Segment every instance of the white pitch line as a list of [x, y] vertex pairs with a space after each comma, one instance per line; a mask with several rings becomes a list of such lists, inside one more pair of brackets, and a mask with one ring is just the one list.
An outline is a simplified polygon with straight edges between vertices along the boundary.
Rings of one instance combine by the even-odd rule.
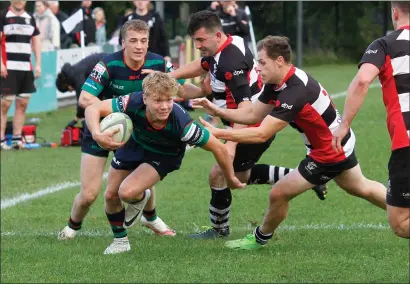
[[[43, 196], [66, 189], [75, 187], [80, 186], [80, 182], [63, 182], [40, 190], [33, 193], [25, 193], [12, 198], [8, 199], [1, 200], [1, 210], [3, 210], [7, 208], [12, 207], [20, 203], [25, 202], [42, 197]], [[103, 179], [107, 179], [108, 173], [104, 173], [103, 178]]]
[[[390, 227], [381, 223], [377, 224], [361, 223], [354, 223], [352, 224], [317, 224], [295, 225], [283, 225], [278, 228], [277, 232], [286, 231], [316, 230], [325, 231], [347, 231], [368, 229], [377, 230], [386, 230]], [[20, 232], [10, 231], [1, 232], [1, 237], [25, 237], [39, 236], [41, 237], [56, 236], [60, 233], [57, 231], [53, 232], [41, 231], [24, 231]], [[111, 237], [112, 233], [108, 231], [94, 230], [84, 230], [79, 232], [78, 236], [97, 237]], [[249, 225], [244, 227], [236, 227], [230, 228], [234, 232], [243, 232], [252, 231], [254, 226]], [[191, 231], [176, 230], [177, 234], [186, 235], [193, 233], [195, 229]], [[142, 231], [136, 231], [136, 233], [140, 234], [144, 233], [153, 234], [152, 231], [142, 227]]]
[[[78, 186], [80, 186], [80, 182], [79, 181], [75, 182], [65, 182], [61, 183], [45, 188], [33, 193], [25, 193], [12, 198], [8, 199], [1, 200], [1, 211], [7, 208], [12, 207], [18, 204], [39, 198], [52, 193], [60, 191]], [[336, 93], [330, 95], [332, 99], [336, 99], [341, 97], [345, 97], [347, 95], [347, 91]], [[380, 84], [373, 84], [368, 88], [380, 87]], [[189, 151], [195, 148], [193, 147], [187, 146], [186, 150]], [[104, 174], [104, 180], [107, 176], [107, 173]]]

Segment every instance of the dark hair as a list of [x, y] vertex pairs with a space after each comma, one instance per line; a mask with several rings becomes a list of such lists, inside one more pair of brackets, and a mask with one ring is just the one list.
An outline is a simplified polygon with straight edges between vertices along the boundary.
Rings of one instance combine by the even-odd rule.
[[262, 50], [262, 49], [266, 51], [267, 54], [270, 58], [275, 59], [280, 56], [284, 57], [285, 62], [290, 63], [292, 53], [288, 38], [283, 36], [268, 36], [263, 39], [259, 41], [257, 45], [257, 49], [258, 51]]
[[56, 81], [56, 86], [59, 91], [63, 93], [69, 91], [68, 88], [68, 87], [73, 85], [72, 81], [68, 75], [66, 71], [66, 70], [70, 68], [72, 66], [68, 63], [67, 63], [63, 65], [63, 66], [60, 73], [58, 73]]
[[131, 30], [134, 31], [145, 31], [149, 33], [149, 29], [150, 29], [147, 23], [141, 20], [137, 19], [132, 19], [134, 20], [129, 20], [126, 22], [124, 24], [121, 29], [120, 34], [121, 34], [121, 38], [125, 40], [127, 31]]
[[410, 13], [410, 1], [392, 1], [391, 4], [392, 7], [400, 9], [403, 13], [408, 14]]
[[220, 19], [217, 15], [216, 13], [209, 11], [205, 10], [194, 13], [191, 17], [188, 26], [188, 34], [192, 36], [196, 31], [202, 28], [204, 28], [208, 31], [217, 32], [215, 31], [222, 30], [222, 24]]

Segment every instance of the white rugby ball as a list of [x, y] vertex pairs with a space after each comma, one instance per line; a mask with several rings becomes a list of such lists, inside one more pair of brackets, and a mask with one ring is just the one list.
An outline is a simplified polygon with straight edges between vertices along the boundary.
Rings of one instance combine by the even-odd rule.
[[116, 133], [115, 133], [113, 137], [113, 141], [120, 143], [123, 142], [127, 142], [131, 135], [133, 130], [133, 124], [130, 118], [127, 114], [121, 113], [112, 113], [104, 118], [100, 123], [100, 132], [104, 132], [108, 130], [114, 130], [118, 129], [120, 130]]

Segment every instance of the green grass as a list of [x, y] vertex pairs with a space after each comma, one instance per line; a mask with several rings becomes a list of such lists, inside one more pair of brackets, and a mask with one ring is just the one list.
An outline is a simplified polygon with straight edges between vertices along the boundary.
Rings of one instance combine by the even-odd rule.
[[[56, 238], [57, 232], [63, 228], [69, 215], [73, 198], [80, 188], [75, 187], [51, 194], [1, 211], [1, 282], [76, 282], [80, 283], [93, 282], [115, 283], [124, 282], [159, 283], [260, 283], [264, 282], [381, 283], [409, 283], [409, 242], [395, 236], [388, 228], [385, 212], [360, 199], [350, 196], [331, 182], [327, 201], [319, 201], [311, 190], [291, 201], [289, 216], [277, 231], [277, 235], [265, 249], [255, 252], [238, 252], [225, 249], [222, 241], [196, 241], [188, 239], [186, 235], [208, 224], [208, 204], [210, 196], [207, 181], [208, 172], [214, 162], [211, 154], [199, 149], [195, 149], [186, 154], [181, 170], [171, 174], [157, 186], [157, 208], [159, 215], [178, 233], [175, 238], [159, 237], [140, 227], [132, 228], [129, 233], [132, 251], [126, 254], [107, 256], [102, 254], [112, 239], [108, 223], [103, 210], [103, 193], [98, 199], [84, 222], [82, 235], [70, 242], [59, 242]], [[44, 148], [37, 150], [1, 153], [1, 188], [2, 200], [24, 193], [30, 193], [62, 182], [79, 180], [80, 148]], [[386, 183], [390, 143], [385, 124], [385, 114], [380, 90], [376, 88], [371, 90], [363, 108], [355, 120], [353, 128], [357, 137], [357, 154], [363, 171], [367, 177]], [[232, 232], [231, 239], [241, 237], [252, 231], [255, 224], [260, 222], [267, 205], [268, 186], [251, 186], [246, 189], [233, 192], [231, 219]], [[261, 159], [262, 163], [296, 167], [305, 154], [303, 143], [297, 132], [289, 128], [280, 133], [273, 145]], [[306, 69], [331, 93], [344, 91], [357, 70], [354, 65], [322, 66]], [[61, 130], [75, 112], [74, 108], [66, 108], [53, 113], [33, 115], [42, 119], [37, 134], [53, 141], [59, 141]], [[344, 98], [333, 101], [342, 110]], [[192, 115], [196, 117], [202, 112], [196, 111]]]

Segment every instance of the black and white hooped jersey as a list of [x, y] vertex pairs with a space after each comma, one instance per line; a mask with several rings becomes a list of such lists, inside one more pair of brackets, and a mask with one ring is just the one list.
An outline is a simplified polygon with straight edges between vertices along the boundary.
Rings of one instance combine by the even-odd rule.
[[15, 14], [9, 9], [0, 12], [0, 32], [2, 33], [1, 44], [2, 54], [1, 54], [3, 65], [4, 63], [8, 70], [23, 71], [31, 71], [32, 67], [30, 59], [32, 51], [31, 42], [32, 37], [40, 34], [40, 33], [36, 26], [33, 16], [26, 12], [19, 16]]
[[290, 123], [292, 127], [299, 131], [303, 139], [307, 149], [307, 153], [311, 158], [320, 163], [336, 163], [344, 160], [353, 153], [355, 144], [355, 137], [351, 128], [346, 136], [342, 141], [343, 152], [336, 153], [331, 145], [333, 134], [341, 122], [341, 118], [338, 112], [326, 91], [317, 81], [300, 69], [296, 68], [292, 65], [290, 70], [280, 86], [269, 84], [265, 85], [263, 93], [259, 98], [260, 102], [273, 105], [273, 109], [270, 115], [274, 117]]
[[365, 52], [359, 64], [359, 68], [363, 63], [369, 63], [374, 65], [379, 68], [379, 80], [382, 85], [383, 99], [387, 113], [387, 126], [392, 142], [392, 150], [410, 146], [410, 35], [409, 26], [404, 26], [379, 39], [375, 40], [368, 48]]
[[246, 101], [255, 101], [262, 91], [263, 85], [260, 75], [255, 71], [256, 63], [252, 54], [247, 45], [240, 36], [228, 36], [226, 41], [219, 49], [214, 56], [202, 57], [201, 62], [202, 68], [210, 73], [211, 87], [215, 100], [226, 100], [226, 106], [230, 109], [236, 109], [241, 102]]

